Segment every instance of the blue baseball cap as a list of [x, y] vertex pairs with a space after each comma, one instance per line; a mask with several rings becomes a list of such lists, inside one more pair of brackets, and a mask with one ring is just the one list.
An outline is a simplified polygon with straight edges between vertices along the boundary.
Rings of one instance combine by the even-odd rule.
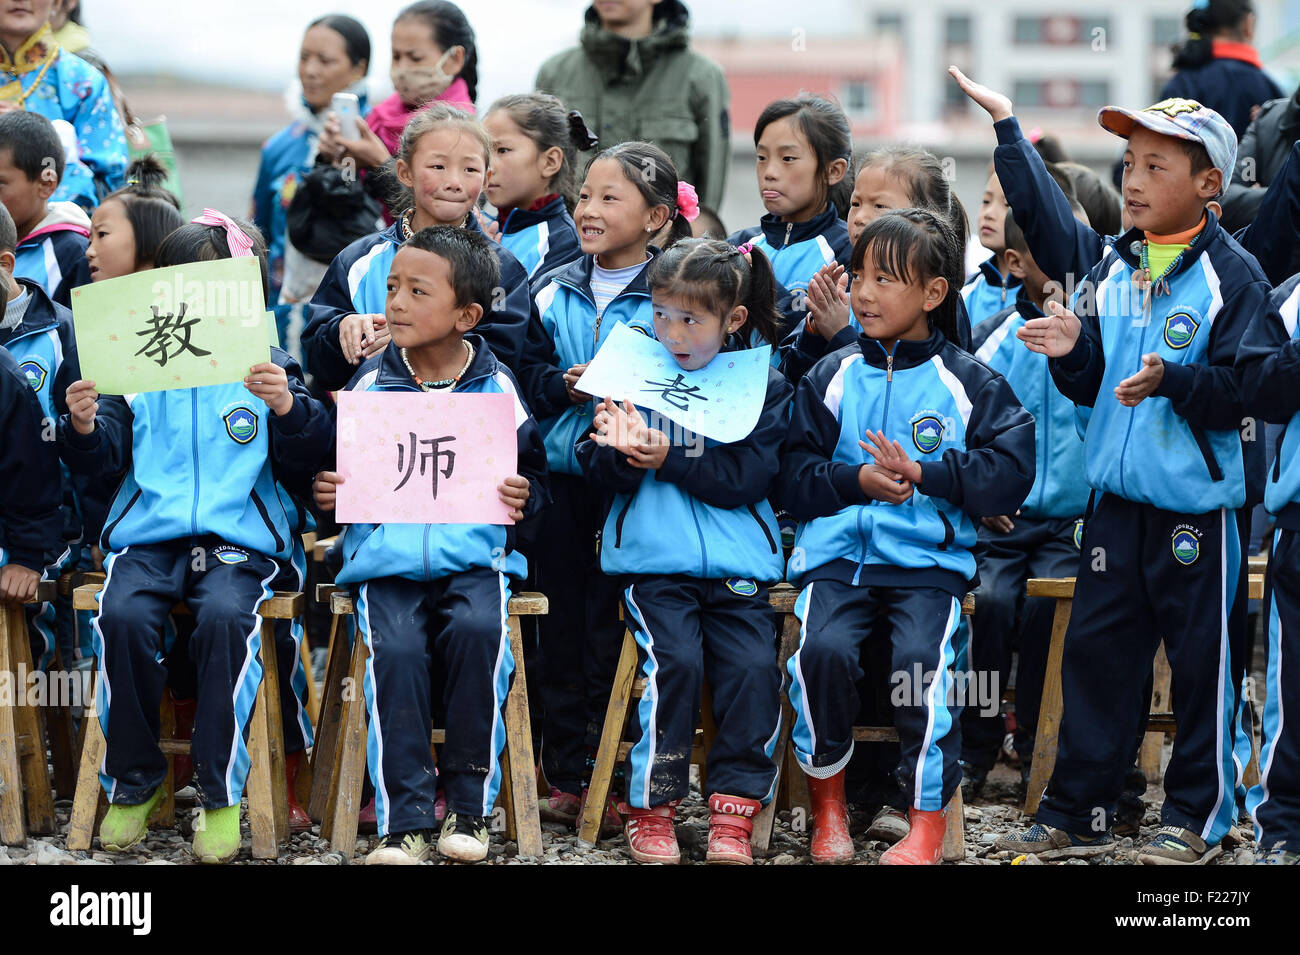
[[1235, 166], [1238, 139], [1230, 124], [1217, 112], [1194, 100], [1171, 97], [1138, 111], [1108, 105], [1099, 111], [1098, 120], [1103, 128], [1125, 139], [1129, 138], [1136, 123], [1159, 134], [1201, 143], [1206, 150], [1213, 165], [1222, 172], [1224, 190], [1230, 184]]

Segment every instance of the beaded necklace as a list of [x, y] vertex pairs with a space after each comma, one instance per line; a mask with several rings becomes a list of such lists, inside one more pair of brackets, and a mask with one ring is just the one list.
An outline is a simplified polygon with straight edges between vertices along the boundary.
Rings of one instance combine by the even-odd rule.
[[433, 381], [427, 381], [421, 378], [414, 370], [410, 362], [405, 347], [400, 350], [401, 357], [409, 372], [420, 387], [424, 390], [442, 389], [456, 385], [467, 371], [474, 357], [474, 349], [468, 340], [462, 340], [468, 353], [464, 364], [458, 373], [452, 378]]

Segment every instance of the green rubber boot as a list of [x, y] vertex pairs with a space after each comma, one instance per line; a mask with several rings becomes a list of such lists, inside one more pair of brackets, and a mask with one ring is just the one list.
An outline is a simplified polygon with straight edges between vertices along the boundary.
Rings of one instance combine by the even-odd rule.
[[148, 821], [162, 801], [164, 796], [163, 786], [159, 786], [145, 802], [137, 805], [126, 805], [116, 804], [110, 805], [101, 823], [99, 832], [101, 847], [109, 851], [124, 851], [141, 842], [146, 836], [148, 829]]
[[192, 853], [198, 862], [206, 864], [223, 864], [237, 857], [240, 845], [240, 806], [236, 805], [213, 810], [202, 810], [195, 828], [192, 849]]

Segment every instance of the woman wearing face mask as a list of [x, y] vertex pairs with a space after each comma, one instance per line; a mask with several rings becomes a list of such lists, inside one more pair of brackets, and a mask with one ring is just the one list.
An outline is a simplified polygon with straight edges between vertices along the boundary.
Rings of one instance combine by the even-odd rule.
[[[298, 115], [291, 124], [270, 138], [262, 148], [258, 177], [254, 188], [251, 218], [267, 239], [271, 300], [274, 304], [281, 342], [286, 344], [291, 305], [280, 303], [282, 284], [288, 291], [299, 282], [285, 282], [288, 263], [302, 257], [290, 249], [286, 216], [294, 193], [315, 162], [332, 97], [341, 91], [356, 94], [363, 114], [367, 106], [366, 78], [371, 56], [370, 37], [362, 24], [350, 16], [326, 15], [311, 22], [303, 36], [298, 64], [298, 76], [301, 87]], [[314, 284], [304, 292], [300, 289], [289, 295], [290, 300], [310, 298]]]
[[363, 170], [381, 166], [397, 153], [402, 132], [412, 115], [437, 102], [474, 114], [477, 82], [477, 56], [474, 31], [458, 5], [444, 0], [421, 0], [404, 8], [395, 19], [392, 31], [392, 63], [390, 74], [396, 92], [370, 110], [360, 139], [344, 139], [336, 117], [328, 118], [321, 141], [321, 151], [338, 159], [349, 157]]

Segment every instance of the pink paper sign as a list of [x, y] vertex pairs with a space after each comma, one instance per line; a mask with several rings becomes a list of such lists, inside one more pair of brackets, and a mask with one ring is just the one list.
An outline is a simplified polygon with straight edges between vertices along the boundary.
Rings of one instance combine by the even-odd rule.
[[346, 480], [338, 489], [337, 518], [341, 523], [506, 524], [513, 523], [497, 489], [504, 479], [517, 473], [517, 451], [514, 398], [505, 394], [448, 394], [400, 392], [339, 392], [337, 470]]

